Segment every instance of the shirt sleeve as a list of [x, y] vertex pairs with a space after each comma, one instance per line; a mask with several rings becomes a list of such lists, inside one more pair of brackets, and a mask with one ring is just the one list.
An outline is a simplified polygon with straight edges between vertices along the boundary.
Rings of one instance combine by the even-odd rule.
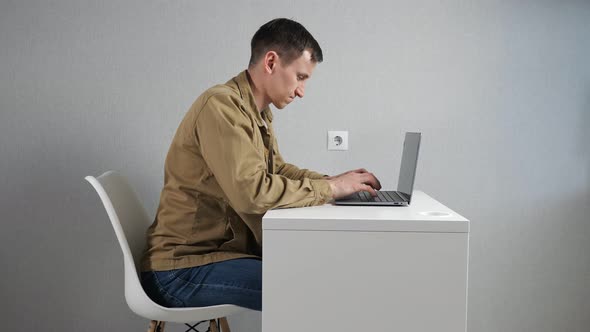
[[271, 209], [278, 208], [311, 206], [324, 204], [332, 198], [332, 191], [327, 180], [306, 178], [295, 180], [280, 174], [270, 174], [267, 168], [263, 150], [255, 145], [256, 134], [255, 127], [247, 114], [241, 109], [239, 100], [229, 95], [220, 94], [212, 97], [205, 103], [196, 120], [196, 133], [198, 144], [204, 159], [229, 201], [230, 205], [238, 212], [253, 214], [261, 214]]

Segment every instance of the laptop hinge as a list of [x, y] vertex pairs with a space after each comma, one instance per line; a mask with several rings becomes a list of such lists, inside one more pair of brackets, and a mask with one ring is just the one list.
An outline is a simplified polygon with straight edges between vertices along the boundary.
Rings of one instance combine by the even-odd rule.
[[401, 199], [405, 202], [409, 202], [409, 195], [406, 194], [402, 192], [398, 191], [396, 191], [396, 195], [397, 193], [399, 197], [400, 196]]

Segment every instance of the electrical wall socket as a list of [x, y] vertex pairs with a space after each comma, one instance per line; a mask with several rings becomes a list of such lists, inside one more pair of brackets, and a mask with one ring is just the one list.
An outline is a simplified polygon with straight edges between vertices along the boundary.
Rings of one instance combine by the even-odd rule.
[[348, 131], [328, 131], [328, 150], [348, 150]]

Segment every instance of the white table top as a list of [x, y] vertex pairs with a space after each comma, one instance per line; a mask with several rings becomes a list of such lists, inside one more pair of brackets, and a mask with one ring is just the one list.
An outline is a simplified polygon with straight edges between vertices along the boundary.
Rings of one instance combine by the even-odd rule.
[[358, 206], [338, 206], [331, 204], [319, 206], [301, 208], [279, 209], [268, 211], [263, 218], [263, 230], [324, 230], [347, 231], [379, 231], [410, 232], [436, 232], [469, 233], [469, 220], [455, 212], [421, 191], [414, 190], [410, 206], [404, 207]]

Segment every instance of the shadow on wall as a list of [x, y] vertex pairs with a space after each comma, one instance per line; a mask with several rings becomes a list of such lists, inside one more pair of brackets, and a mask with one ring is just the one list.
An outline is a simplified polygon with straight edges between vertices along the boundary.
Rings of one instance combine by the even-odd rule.
[[[590, 170], [590, 92], [586, 98], [585, 104], [581, 110], [581, 121], [579, 121], [579, 131], [581, 136], [579, 142], [579, 154], [582, 161], [587, 163], [586, 170]], [[590, 172], [588, 175], [588, 185], [590, 188]]]
[[[524, 312], [529, 317], [535, 317], [533, 321], [543, 321], [554, 326], [556, 330], [565, 330], [575, 320], [574, 326], [587, 326], [589, 319], [583, 308], [589, 294], [586, 286], [588, 265], [579, 263], [586, 259], [590, 245], [586, 240], [588, 225], [585, 209], [580, 207], [585, 206], [588, 192], [574, 191], [562, 197], [550, 197], [538, 199], [523, 207], [523, 211], [534, 221], [534, 228], [529, 223], [526, 229], [519, 229], [519, 225], [515, 223], [513, 231], [519, 235], [519, 244], [515, 246], [511, 256], [512, 270], [517, 270], [504, 282], [516, 282], [521, 284], [513, 303], [514, 309], [523, 308], [531, 308]], [[534, 304], [548, 301], [550, 299], [552, 305], [534, 309]], [[567, 218], [563, 218], [563, 211], [570, 211]], [[555, 203], [547, 205], [547, 201]]]

